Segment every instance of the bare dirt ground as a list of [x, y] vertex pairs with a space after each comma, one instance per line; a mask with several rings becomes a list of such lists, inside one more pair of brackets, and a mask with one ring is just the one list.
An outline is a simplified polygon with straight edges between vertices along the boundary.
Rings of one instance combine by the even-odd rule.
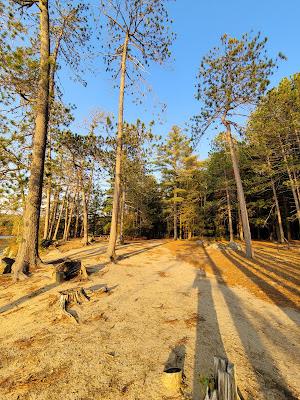
[[[214, 355], [226, 356], [236, 365], [239, 389], [246, 400], [300, 399], [299, 384], [299, 316], [300, 246], [295, 244], [290, 248], [262, 242], [255, 242], [255, 261], [245, 260], [241, 252], [203, 247], [197, 242], [175, 242], [157, 240], [132, 243], [122, 246], [118, 251], [124, 258], [116, 264], [105, 264], [104, 257], [106, 243], [102, 242], [83, 248], [77, 242], [61, 247], [62, 253], [54, 249], [45, 258], [50, 261], [66, 256], [84, 261], [89, 267], [89, 282], [68, 282], [58, 285], [54, 282], [48, 267], [41, 269], [25, 282], [12, 284], [9, 277], [1, 276], [0, 311], [0, 399], [11, 400], [76, 400], [113, 399], [150, 400], [171, 399], [161, 386], [161, 376], [166, 364], [171, 365], [176, 357], [179, 366], [183, 366], [186, 378], [184, 392], [178, 399], [203, 399], [203, 381], [211, 372]], [[74, 309], [80, 317], [80, 325], [61, 313], [58, 303], [58, 291], [77, 286], [95, 289], [95, 296]], [[109, 294], [96, 294], [104, 284], [110, 288]]]

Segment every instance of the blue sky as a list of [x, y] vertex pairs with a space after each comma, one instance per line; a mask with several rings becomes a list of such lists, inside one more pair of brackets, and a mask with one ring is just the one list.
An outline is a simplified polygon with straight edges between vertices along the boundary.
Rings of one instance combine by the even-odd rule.
[[[155, 133], [166, 135], [173, 124], [183, 126], [200, 108], [200, 104], [194, 97], [197, 71], [201, 58], [208, 52], [210, 48], [218, 44], [220, 36], [225, 33], [231, 36], [239, 37], [243, 33], [251, 30], [255, 32], [260, 31], [269, 38], [268, 47], [270, 57], [275, 57], [280, 50], [287, 56], [288, 60], [279, 62], [279, 67], [271, 79], [271, 86], [277, 85], [280, 80], [284, 77], [300, 71], [300, 0], [179, 0], [171, 2], [169, 8], [171, 17], [174, 21], [173, 27], [177, 37], [172, 49], [172, 59], [165, 66], [151, 65], [146, 76], [149, 84], [153, 89], [143, 106], [138, 106], [131, 101], [130, 97], [125, 98], [125, 118], [129, 123], [139, 118], [146, 122], [157, 119], [155, 104], [164, 103], [168, 106], [161, 118], [161, 123], [156, 125]], [[95, 61], [96, 75], [86, 73], [87, 87], [83, 87], [78, 83], [74, 83], [68, 77], [70, 73], [63, 68], [60, 78], [63, 88], [65, 100], [74, 103], [77, 107], [75, 114], [76, 121], [75, 126], [88, 116], [90, 111], [97, 108], [116, 114], [118, 105], [118, 92], [113, 87], [113, 83], [109, 74], [105, 72], [105, 68], [100, 57]], [[215, 131], [211, 131], [201, 140], [197, 151], [201, 158], [205, 158], [209, 150], [209, 143], [213, 136]], [[95, 6], [99, 3], [95, 0]]]

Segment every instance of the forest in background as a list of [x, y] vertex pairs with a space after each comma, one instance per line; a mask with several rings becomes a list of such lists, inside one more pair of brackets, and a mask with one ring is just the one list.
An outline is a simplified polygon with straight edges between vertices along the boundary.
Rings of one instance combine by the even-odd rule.
[[[74, 129], [74, 105], [64, 104], [59, 73], [61, 65], [68, 65], [76, 79], [84, 83], [84, 61], [94, 50], [89, 43], [95, 26], [87, 3], [72, 2], [24, 1], [0, 1], [1, 30], [0, 41], [1, 48], [0, 75], [1, 87], [0, 188], [1, 234], [16, 234], [20, 247], [15, 265], [16, 274], [27, 270], [39, 261], [38, 240], [47, 246], [53, 241], [81, 237], [86, 246], [93, 236], [110, 235], [108, 255], [114, 259], [116, 241], [123, 242], [125, 238], [160, 238], [189, 239], [195, 236], [225, 237], [232, 241], [236, 238], [247, 241], [247, 256], [252, 257], [251, 238], [284, 241], [300, 238], [300, 205], [299, 165], [300, 159], [300, 73], [283, 79], [277, 87], [269, 88], [269, 79], [278, 63], [266, 54], [266, 39], [260, 35], [246, 34], [239, 39], [222, 36], [219, 45], [204, 57], [195, 81], [198, 87], [195, 95], [199, 100], [199, 115], [188, 121], [188, 128], [175, 126], [162, 138], [156, 134], [157, 122], [146, 124], [142, 120], [126, 121], [126, 94], [143, 98], [133, 83], [140, 82], [148, 62], [162, 63], [171, 56], [171, 46], [175, 37], [164, 1], [104, 1], [99, 9], [103, 22], [104, 38], [100, 38], [106, 51], [107, 72], [112, 74], [119, 90], [119, 113], [115, 116], [103, 110], [93, 110], [79, 129]], [[195, 150], [207, 128], [214, 124], [217, 129], [208, 158], [200, 161]]]

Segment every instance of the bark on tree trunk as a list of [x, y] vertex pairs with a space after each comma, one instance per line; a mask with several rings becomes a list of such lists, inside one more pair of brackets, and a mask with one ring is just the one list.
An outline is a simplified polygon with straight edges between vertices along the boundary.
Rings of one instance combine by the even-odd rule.
[[226, 187], [227, 206], [228, 214], [228, 225], [230, 237], [230, 242], [233, 242], [234, 240], [233, 230], [232, 219], [231, 205], [230, 201], [230, 197], [228, 189], [228, 187]]
[[115, 251], [117, 236], [118, 223], [119, 207], [120, 199], [121, 177], [122, 148], [123, 136], [123, 125], [124, 103], [125, 78], [126, 74], [126, 64], [128, 47], [128, 43], [129, 37], [127, 32], [123, 46], [121, 65], [120, 89], [119, 96], [118, 124], [117, 143], [116, 161], [115, 168], [115, 179], [114, 186], [113, 203], [109, 242], [107, 251], [107, 255], [110, 260], [113, 261], [116, 259], [116, 255]]
[[77, 197], [76, 217], [74, 232], [74, 237], [77, 238], [78, 234], [79, 219], [80, 203], [79, 194]]
[[84, 189], [83, 185], [82, 183], [81, 191], [82, 195], [83, 211], [83, 239], [82, 241], [84, 245], [88, 245], [89, 244], [88, 237], [88, 208], [85, 190]]
[[54, 199], [51, 213], [50, 222], [51, 220], [48, 235], [48, 237], [51, 241], [52, 237], [52, 234], [56, 219], [57, 212], [59, 199], [59, 193], [57, 190], [54, 195]]
[[178, 239], [177, 224], [178, 217], [177, 214], [177, 205], [176, 201], [177, 195], [176, 189], [175, 187], [174, 194], [174, 219], [173, 223], [174, 227], [173, 225], [174, 231], [174, 240], [176, 240]]
[[63, 236], [63, 240], [66, 240], [66, 233], [68, 220], [69, 212], [69, 195], [67, 198], [65, 211], [64, 226]]
[[60, 224], [60, 223], [62, 216], [65, 204], [68, 194], [68, 188], [67, 188], [63, 201], [61, 207], [58, 218], [56, 226], [53, 237], [54, 242], [56, 239], [57, 241], [57, 236]]
[[75, 201], [77, 193], [75, 193], [75, 196], [71, 203], [71, 205], [68, 220], [65, 232], [64, 239], [64, 240], [68, 240], [70, 236], [70, 228], [73, 216], [73, 214], [75, 206]]
[[48, 0], [39, 0], [40, 20], [40, 74], [36, 107], [35, 130], [32, 147], [32, 159], [31, 163], [28, 193], [24, 215], [23, 236], [15, 262], [13, 265], [14, 280], [18, 280], [21, 276], [25, 277], [24, 272], [30, 269], [37, 266], [40, 261], [38, 251], [38, 242], [39, 226], [44, 168], [49, 112], [49, 85], [50, 63], [50, 46], [49, 23]]
[[224, 120], [223, 122], [226, 127], [226, 136], [230, 151], [233, 167], [234, 173], [237, 189], [238, 198], [241, 214], [242, 223], [245, 242], [246, 248], [246, 258], [252, 258], [254, 254], [252, 248], [251, 233], [249, 223], [248, 215], [244, 193], [243, 187], [240, 175], [239, 167], [235, 149], [231, 133], [231, 128], [229, 122]]
[[292, 174], [287, 158], [282, 142], [280, 135], [279, 137], [280, 145], [283, 158], [289, 178], [291, 186], [291, 188], [295, 204], [296, 208], [298, 222], [300, 227], [300, 206], [298, 196], [296, 190], [295, 183], [293, 179]]
[[47, 183], [46, 200], [45, 218], [44, 229], [43, 239], [45, 240], [48, 239], [49, 232], [50, 218], [51, 197], [51, 138], [49, 134], [48, 155], [48, 160], [49, 164], [48, 169], [49, 167]]
[[179, 218], [179, 239], [182, 240], [182, 216], [180, 213]]
[[230, 242], [233, 242], [234, 240], [233, 231], [232, 218], [231, 205], [229, 191], [228, 187], [228, 183], [226, 175], [226, 172], [224, 171], [226, 186], [226, 196], [227, 202], [228, 220], [228, 225], [230, 237]]
[[277, 218], [278, 222], [279, 234], [279, 241], [282, 243], [284, 243], [284, 233], [282, 223], [281, 213], [280, 209], [277, 195], [275, 185], [273, 178], [271, 178], [271, 182], [273, 193], [276, 209]]
[[120, 244], [124, 244], [124, 233], [123, 235], [124, 227], [124, 217], [125, 207], [125, 203], [126, 195], [125, 188], [123, 185], [122, 192], [122, 196], [120, 214], [120, 227], [119, 242]]

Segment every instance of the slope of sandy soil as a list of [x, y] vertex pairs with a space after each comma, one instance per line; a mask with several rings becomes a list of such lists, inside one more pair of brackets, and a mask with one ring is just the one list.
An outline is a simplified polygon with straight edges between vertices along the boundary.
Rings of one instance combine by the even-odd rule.
[[[161, 376], [165, 365], [172, 365], [175, 359], [184, 368], [185, 378], [184, 394], [178, 398], [203, 399], [203, 379], [210, 374], [214, 355], [224, 355], [236, 364], [239, 387], [245, 399], [298, 399], [300, 394], [297, 390], [299, 379], [299, 335], [297, 329], [300, 318], [297, 310], [300, 256], [299, 248], [295, 247], [288, 250], [259, 242], [255, 243], [256, 261], [245, 261], [239, 252], [203, 248], [198, 243], [188, 242], [145, 241], [126, 245], [119, 249], [124, 258], [115, 265], [105, 265], [104, 258], [106, 243], [97, 243], [85, 248], [69, 249], [62, 254], [56, 250], [49, 253], [47, 259], [52, 260], [65, 256], [82, 260], [89, 266], [90, 278], [87, 282], [66, 282], [58, 286], [53, 281], [48, 267], [38, 271], [27, 281], [12, 285], [8, 277], [1, 277], [0, 311], [0, 399], [49, 400], [63, 399], [70, 400], [115, 399], [149, 400], [171, 399], [161, 386]], [[95, 293], [90, 302], [74, 307], [80, 318], [80, 325], [60, 313], [57, 299], [59, 290], [77, 286], [94, 289]], [[96, 294], [104, 284], [110, 288], [109, 294]]]

